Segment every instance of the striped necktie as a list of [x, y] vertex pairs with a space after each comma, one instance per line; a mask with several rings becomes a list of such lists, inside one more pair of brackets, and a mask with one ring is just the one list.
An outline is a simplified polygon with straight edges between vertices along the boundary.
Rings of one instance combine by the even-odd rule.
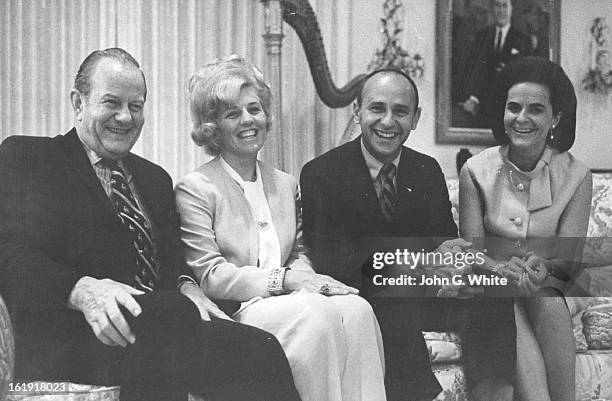
[[137, 255], [135, 278], [138, 288], [144, 291], [153, 291], [157, 286], [159, 282], [159, 274], [155, 267], [153, 260], [154, 251], [150, 225], [136, 202], [134, 195], [128, 184], [126, 177], [121, 167], [114, 161], [109, 161], [105, 160], [104, 163], [111, 169], [111, 201], [120, 219], [124, 225], [130, 232]]
[[379, 200], [382, 212], [385, 218], [388, 222], [392, 222], [396, 210], [397, 198], [395, 187], [393, 180], [396, 170], [396, 166], [392, 163], [388, 163], [383, 165], [377, 178], [381, 189]]

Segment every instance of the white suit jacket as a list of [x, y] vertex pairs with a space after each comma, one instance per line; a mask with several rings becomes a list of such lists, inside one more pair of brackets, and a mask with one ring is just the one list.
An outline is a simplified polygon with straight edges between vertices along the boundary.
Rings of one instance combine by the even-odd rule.
[[[241, 187], [225, 170], [218, 156], [181, 179], [175, 188], [177, 207], [180, 216], [181, 238], [185, 247], [186, 262], [192, 269], [205, 293], [212, 298], [244, 302], [258, 296], [267, 296], [268, 271], [257, 267], [259, 251], [259, 239], [256, 223], [253, 218], [250, 207]], [[301, 240], [301, 221], [296, 180], [291, 176], [258, 161], [265, 194], [280, 244], [282, 265], [297, 270], [312, 270]]]

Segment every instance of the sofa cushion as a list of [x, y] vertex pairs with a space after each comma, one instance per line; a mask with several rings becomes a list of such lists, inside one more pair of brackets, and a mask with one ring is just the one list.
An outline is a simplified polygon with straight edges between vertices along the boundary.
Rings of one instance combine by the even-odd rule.
[[69, 383], [68, 391], [61, 393], [50, 393], [42, 391], [34, 392], [30, 392], [26, 394], [20, 393], [14, 393], [9, 395], [7, 401], [93, 401], [119, 401], [119, 387], [107, 387]]
[[432, 366], [432, 370], [439, 382], [443, 390], [441, 392], [433, 401], [468, 401], [471, 399], [468, 394], [464, 372], [462, 366], [457, 364], [445, 364], [441, 365], [436, 365]]
[[612, 265], [612, 173], [599, 173], [593, 175], [593, 182], [592, 201], [586, 243], [583, 256], [583, 261], [589, 266], [595, 266]]
[[451, 207], [452, 216], [458, 228], [459, 226], [459, 180], [455, 178], [453, 179], [449, 179], [446, 181], [447, 187], [449, 194], [449, 199], [451, 203], [452, 209]]
[[584, 328], [583, 329], [589, 349], [612, 349], [612, 298], [603, 298], [594, 298], [592, 303], [585, 309], [582, 319]]
[[14, 341], [10, 318], [5, 303], [0, 295], [0, 400], [4, 400], [9, 390], [8, 385], [12, 378], [13, 367], [14, 363]]
[[[69, 383], [69, 390], [62, 394], [50, 394], [42, 392], [34, 392], [27, 394], [16, 394], [8, 396], [7, 401], [119, 401], [120, 397], [120, 391], [119, 387], [109, 387], [77, 384]], [[206, 401], [204, 397], [197, 395], [189, 394], [188, 401]]]
[[461, 340], [458, 334], [451, 332], [423, 332], [426, 343], [429, 353], [430, 360], [432, 364], [455, 363], [461, 360], [462, 352]]
[[612, 376], [610, 373], [612, 370], [612, 350], [604, 351], [588, 351], [585, 353], [576, 354], [576, 401], [612, 400]]
[[592, 302], [592, 298], [582, 297], [566, 297], [565, 299], [572, 319], [573, 331], [575, 340], [575, 344], [577, 352], [583, 352], [587, 350], [588, 346], [585, 335], [584, 335], [582, 318], [587, 306]]

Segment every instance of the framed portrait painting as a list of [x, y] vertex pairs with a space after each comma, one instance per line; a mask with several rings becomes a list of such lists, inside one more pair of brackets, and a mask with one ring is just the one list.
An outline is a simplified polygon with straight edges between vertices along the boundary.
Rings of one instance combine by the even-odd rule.
[[560, 0], [437, 0], [437, 39], [436, 124], [436, 141], [440, 143], [483, 145], [493, 145], [494, 141], [486, 119], [486, 110], [491, 101], [496, 76], [510, 60], [523, 56], [535, 55], [559, 61], [559, 50]]

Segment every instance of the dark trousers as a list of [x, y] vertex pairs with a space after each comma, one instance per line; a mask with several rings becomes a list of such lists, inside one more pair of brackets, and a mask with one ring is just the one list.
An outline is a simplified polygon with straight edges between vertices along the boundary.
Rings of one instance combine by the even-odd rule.
[[129, 312], [123, 311], [136, 338], [136, 343], [125, 348], [104, 346], [93, 334], [75, 347], [70, 380], [78, 382], [105, 385], [121, 385], [121, 401], [171, 401], [186, 400], [188, 392], [201, 394], [208, 400], [255, 401], [300, 400], [294, 385], [290, 366], [280, 345], [274, 336], [257, 328], [219, 319], [203, 322], [195, 305], [186, 297], [177, 292], [157, 291], [136, 297], [143, 310], [138, 318], [131, 318]]
[[454, 299], [419, 298], [375, 298], [370, 300], [380, 325], [385, 349], [386, 369], [385, 384], [388, 401], [404, 401], [433, 399], [442, 389], [432, 370], [428, 351], [421, 331], [458, 331], [462, 337], [464, 374], [469, 388], [487, 378], [503, 378], [512, 383], [514, 374], [516, 354], [516, 331], [512, 298], [479, 298], [466, 300]]
[[462, 341], [462, 362], [467, 384], [469, 389], [485, 379], [502, 379], [512, 384], [514, 379], [516, 360], [516, 329], [514, 311], [514, 299], [510, 297], [503, 298], [483, 297], [477, 297], [469, 299], [442, 299], [430, 298], [424, 300], [422, 319], [423, 331], [455, 331], [460, 334]]
[[423, 310], [423, 299], [417, 298], [375, 298], [370, 300], [379, 323], [383, 339], [386, 365], [385, 384], [388, 401], [411, 401], [433, 399], [442, 389], [431, 369], [428, 352], [422, 333], [421, 317]]

